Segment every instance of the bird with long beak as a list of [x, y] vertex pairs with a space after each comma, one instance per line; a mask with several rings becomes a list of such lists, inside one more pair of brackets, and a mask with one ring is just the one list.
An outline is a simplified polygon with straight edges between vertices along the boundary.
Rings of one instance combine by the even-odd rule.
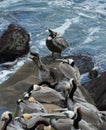
[[72, 123], [71, 121], [71, 129], [69, 130], [98, 130], [98, 126], [93, 125], [93, 124], [86, 121], [82, 119], [82, 109], [78, 106], [79, 107], [75, 107], [74, 110], [74, 117], [72, 111], [65, 111], [62, 113], [66, 114], [69, 119], [71, 119]]
[[69, 79], [74, 78], [79, 86], [80, 84], [80, 75], [79, 68], [75, 65], [75, 61], [72, 59], [56, 59], [56, 61], [60, 61], [59, 66], [59, 67], [61, 71], [64, 75], [65, 77]]
[[51, 88], [46, 86], [45, 87], [42, 85], [40, 86], [36, 84], [37, 85], [34, 84], [32, 88], [34, 89], [30, 89], [30, 91], [26, 94], [31, 93], [29, 94], [40, 102], [47, 103], [54, 103], [62, 101], [66, 100], [65, 99], [62, 95], [62, 94]]
[[54, 53], [59, 53], [61, 57], [61, 52], [66, 48], [69, 46], [67, 41], [66, 41], [64, 37], [58, 37], [58, 33], [50, 29], [48, 29], [49, 33], [50, 33], [46, 40], [46, 45], [48, 49], [52, 52], [52, 57], [54, 57]]
[[81, 95], [81, 98], [79, 94], [79, 97], [75, 95], [75, 94], [77, 87], [78, 86], [73, 82], [74, 83], [73, 86], [73, 87], [70, 91], [66, 100], [67, 102], [67, 107], [69, 110], [73, 110], [75, 107], [79, 106], [81, 108], [82, 112], [82, 118], [86, 121], [92, 123], [94, 125], [98, 125], [99, 126], [102, 121], [101, 116], [102, 118], [102, 115], [96, 107], [96, 106], [86, 101]]
[[[52, 127], [56, 130], [61, 130], [59, 129], [63, 130], [67, 129], [68, 130], [80, 130], [79, 127], [79, 122], [80, 122], [82, 118], [80, 108], [78, 107], [73, 111], [68, 111], [66, 110], [61, 113], [57, 113], [57, 116], [56, 113], [52, 114], [49, 114], [43, 115], [43, 117], [48, 118], [50, 118], [50, 123]], [[64, 116], [61, 115], [62, 113], [63, 115]]]
[[58, 67], [52, 67], [48, 65], [46, 65], [42, 62], [41, 58], [38, 53], [32, 53], [31, 51], [30, 56], [30, 57], [34, 62], [37, 66], [39, 70], [38, 75], [40, 81], [44, 81], [55, 82], [64, 78], [64, 76], [61, 72]]
[[[11, 123], [12, 121], [12, 113], [10, 111], [6, 111], [1, 115], [1, 119], [3, 124], [2, 125], [1, 130], [25, 130], [19, 125], [15, 125]], [[24, 126], [24, 125], [23, 124], [23, 126]]]
[[72, 105], [75, 101], [80, 102], [87, 102], [84, 96], [80, 90], [75, 79], [73, 78], [71, 78], [70, 81], [70, 87], [66, 88], [68, 89], [68, 93], [67, 94], [66, 99], [69, 99], [73, 102]]
[[25, 112], [30, 113], [39, 112], [46, 113], [47, 112], [43, 105], [44, 104], [42, 104], [35, 99], [34, 97], [29, 97], [29, 99], [28, 100], [20, 99], [17, 100], [17, 107], [20, 109], [21, 113], [27, 113]]
[[16, 117], [14, 122], [16, 125], [18, 121], [22, 126], [23, 124], [23, 128], [26, 130], [36, 130], [34, 129], [39, 130], [43, 130], [41, 129], [47, 130], [51, 130], [51, 127], [49, 121], [47, 119], [43, 118], [40, 116], [42, 114], [31, 113], [33, 114], [26, 113], [24, 114], [20, 117]]

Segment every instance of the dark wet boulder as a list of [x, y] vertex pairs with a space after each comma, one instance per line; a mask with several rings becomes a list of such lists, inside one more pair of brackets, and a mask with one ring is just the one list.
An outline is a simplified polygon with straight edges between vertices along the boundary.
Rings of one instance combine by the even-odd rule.
[[104, 72], [100, 75], [101, 76], [92, 80], [88, 83], [85, 85], [86, 89], [87, 89], [94, 100], [99, 110], [106, 110], [106, 71]]
[[19, 57], [20, 57], [28, 53], [30, 48], [29, 45], [30, 37], [28, 33], [27, 33], [25, 29], [18, 25], [12, 24], [11, 23], [8, 27], [8, 29], [4, 31], [4, 32], [0, 38], [0, 63], [6, 62], [8, 61], [12, 61]]

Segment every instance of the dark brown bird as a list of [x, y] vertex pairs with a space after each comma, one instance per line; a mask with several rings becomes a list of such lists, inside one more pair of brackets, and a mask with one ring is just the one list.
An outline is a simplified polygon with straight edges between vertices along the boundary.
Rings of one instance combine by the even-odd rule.
[[50, 29], [48, 29], [49, 33], [50, 33], [46, 40], [46, 45], [48, 49], [52, 52], [52, 57], [54, 57], [54, 53], [59, 53], [61, 56], [61, 53], [64, 49], [68, 47], [68, 44], [64, 37], [57, 37], [58, 35], [58, 33], [53, 31]]
[[34, 62], [37, 66], [39, 70], [38, 75], [39, 75], [39, 79], [40, 81], [44, 81], [55, 82], [64, 78], [64, 76], [61, 72], [58, 67], [53, 67], [52, 65], [52, 67], [48, 65], [46, 65], [42, 62], [41, 58], [38, 53], [32, 53], [31, 51], [30, 56], [30, 57]]

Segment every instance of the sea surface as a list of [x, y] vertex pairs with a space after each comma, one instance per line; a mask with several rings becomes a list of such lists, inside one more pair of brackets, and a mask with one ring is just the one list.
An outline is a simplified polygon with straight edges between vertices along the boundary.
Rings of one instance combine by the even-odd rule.
[[[14, 23], [18, 24], [25, 28], [28, 33], [29, 33], [31, 38], [30, 43], [30, 47], [32, 52], [37, 52], [42, 56], [48, 55], [50, 52], [47, 48], [45, 44], [45, 40], [49, 33], [48, 32], [49, 27], [55, 31], [59, 32], [60, 36], [61, 36], [65, 37], [69, 44], [69, 46], [61, 55], [80, 54], [91, 56], [95, 64], [95, 68], [96, 66], [100, 72], [103, 72], [106, 68], [106, 0], [0, 0], [0, 35], [2, 35], [3, 31], [7, 28], [9, 24]], [[28, 56], [24, 56], [26, 57], [16, 59], [14, 62], [5, 63], [0, 65], [0, 83], [4, 82], [7, 79], [28, 60], [29, 60]], [[9, 64], [9, 69], [5, 66], [8, 66]]]

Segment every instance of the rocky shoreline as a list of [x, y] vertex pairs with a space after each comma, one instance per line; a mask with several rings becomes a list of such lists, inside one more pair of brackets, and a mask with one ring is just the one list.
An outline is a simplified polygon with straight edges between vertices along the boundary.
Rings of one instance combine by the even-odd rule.
[[[40, 82], [38, 78], [38, 69], [34, 62], [32, 61], [27, 61], [20, 69], [7, 80], [1, 84], [0, 85], [0, 101], [1, 113], [7, 109], [8, 110], [13, 112], [14, 114], [16, 111], [17, 105], [16, 103], [17, 99], [22, 98], [23, 93], [28, 89], [31, 84], [36, 84]], [[92, 69], [93, 65], [93, 63], [91, 59], [89, 57], [80, 55], [80, 57], [78, 56], [69, 56], [66, 58], [73, 58], [75, 60], [76, 64], [80, 63], [79, 66], [80, 71], [83, 73], [83, 72], [87, 72]], [[89, 90], [84, 88], [88, 86], [84, 86], [80, 85], [79, 88], [83, 95], [87, 101], [88, 102], [97, 106], [94, 101], [92, 97], [92, 92], [96, 92], [97, 91], [87, 91]], [[53, 109], [60, 108], [58, 105], [53, 104], [43, 103], [43, 104], [46, 109], [48, 113], [51, 113]], [[42, 57], [42, 61], [50, 66], [58, 66], [59, 62], [53, 61], [49, 61], [48, 63], [47, 57]], [[103, 130], [105, 128], [105, 124], [102, 124], [101, 129], [99, 130]], [[99, 78], [101, 77], [99, 77], [94, 79], [89, 82], [90, 84], [90, 82], [95, 80], [96, 83], [98, 79]], [[87, 68], [85, 70], [82, 68]], [[88, 62], [91, 64], [87, 64]], [[101, 94], [101, 96], [100, 99], [102, 96]], [[86, 85], [88, 85], [87, 83]], [[99, 83], [98, 85], [100, 85]], [[92, 90], [92, 88], [90, 89]], [[101, 92], [103, 92], [102, 90]], [[85, 66], [86, 64], [86, 67]]]
[[[22, 94], [26, 91], [31, 84], [37, 83], [39, 82], [38, 75], [38, 69], [36, 65], [35, 65], [33, 61], [29, 61], [27, 62], [18, 70], [16, 70], [18, 71], [6, 81], [1, 84], [0, 87], [0, 105], [6, 107], [7, 107], [14, 111], [16, 107], [16, 101], [18, 98], [22, 98]], [[92, 69], [93, 64], [92, 62], [90, 58], [85, 56], [80, 56], [80, 58], [79, 60], [79, 56], [69, 56], [74, 59], [77, 65], [79, 61], [80, 62], [79, 67], [81, 71], [84, 65], [85, 67], [85, 64], [86, 64], [87, 66], [88, 70], [84, 70], [84, 69], [82, 70], [86, 72], [87, 71], [91, 69]], [[45, 63], [50, 65], [51, 66], [56, 66], [60, 63], [55, 61], [48, 62], [47, 57], [42, 57], [42, 61]], [[92, 102], [92, 100], [89, 95], [84, 88], [84, 87], [81, 86], [82, 91], [83, 91], [86, 96], [88, 100]], [[86, 63], [87, 61], [88, 63], [88, 61], [92, 63], [88, 65]], [[68, 56], [67, 58], [69, 58]]]

